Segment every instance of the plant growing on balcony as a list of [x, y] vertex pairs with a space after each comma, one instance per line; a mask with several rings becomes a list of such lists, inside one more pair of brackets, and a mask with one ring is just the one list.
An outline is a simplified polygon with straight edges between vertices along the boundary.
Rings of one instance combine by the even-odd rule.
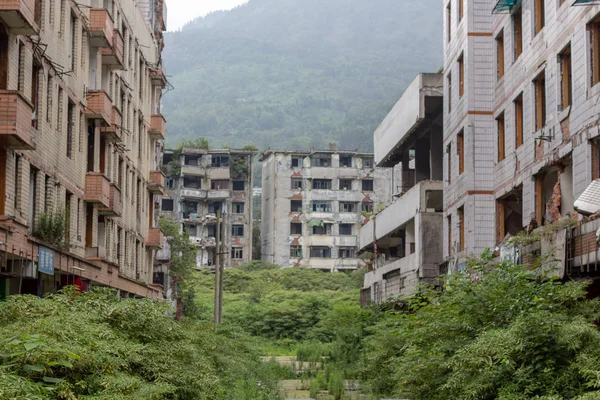
[[64, 245], [66, 224], [65, 216], [63, 212], [54, 213], [50, 212], [41, 214], [36, 228], [34, 231], [34, 236], [56, 247], [61, 247]]
[[232, 163], [230, 171], [233, 178], [244, 178], [248, 176], [249, 172], [249, 165], [245, 157], [233, 157]]

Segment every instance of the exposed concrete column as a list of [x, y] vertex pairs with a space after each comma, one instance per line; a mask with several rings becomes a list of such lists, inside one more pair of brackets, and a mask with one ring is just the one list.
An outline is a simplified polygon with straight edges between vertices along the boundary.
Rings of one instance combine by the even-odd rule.
[[430, 173], [431, 180], [443, 181], [443, 161], [444, 157], [443, 150], [443, 130], [436, 125], [431, 131], [430, 136]]
[[416, 183], [426, 180], [430, 179], [430, 148], [429, 137], [425, 137], [417, 140], [415, 148], [415, 175]]

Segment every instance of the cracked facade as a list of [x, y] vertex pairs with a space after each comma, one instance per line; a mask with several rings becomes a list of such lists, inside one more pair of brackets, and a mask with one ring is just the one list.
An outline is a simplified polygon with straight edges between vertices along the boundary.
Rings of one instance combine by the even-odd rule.
[[[256, 154], [253, 150], [219, 149], [203, 149], [184, 146], [180, 151], [165, 150], [163, 161], [168, 176], [166, 184], [169, 192], [169, 197], [162, 200], [162, 214], [170, 217], [179, 222], [197, 248], [196, 268], [214, 268], [216, 249], [216, 213], [219, 209], [223, 218], [221, 237], [224, 247], [223, 262], [226, 267], [235, 267], [252, 260], [252, 241], [253, 201], [252, 197], [253, 175], [253, 159]], [[158, 253], [157, 257], [160, 263], [166, 265], [170, 257], [169, 245], [165, 242], [165, 248]]]
[[263, 260], [286, 267], [308, 267], [330, 272], [356, 269], [363, 266], [364, 262], [358, 258], [358, 236], [363, 226], [377, 208], [382, 208], [390, 198], [391, 186], [391, 169], [375, 168], [372, 154], [349, 151], [338, 151], [331, 149], [294, 152], [267, 150], [262, 154], [262, 196], [261, 247]]
[[[21, 0], [2, 3], [0, 10], [0, 270], [0, 298], [20, 292], [40, 295], [74, 283], [83, 288], [91, 286], [108, 286], [119, 290], [122, 296], [162, 297], [162, 286], [153, 284], [155, 250], [162, 246], [162, 234], [158, 229], [155, 205], [163, 190], [163, 175], [157, 169], [166, 127], [160, 109], [162, 90], [167, 83], [160, 64], [166, 8], [162, 0], [113, 0], [47, 1]], [[64, 213], [66, 227], [62, 234], [65, 245], [56, 247], [48, 244], [49, 235], [40, 231], [46, 215]]]

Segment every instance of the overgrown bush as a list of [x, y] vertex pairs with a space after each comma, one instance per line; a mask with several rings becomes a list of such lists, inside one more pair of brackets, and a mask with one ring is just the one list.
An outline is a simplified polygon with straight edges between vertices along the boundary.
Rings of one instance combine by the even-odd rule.
[[42, 213], [39, 218], [37, 225], [34, 231], [34, 235], [40, 239], [56, 247], [61, 247], [64, 245], [66, 230], [66, 224], [64, 212], [58, 212], [54, 213], [50, 212], [48, 213]]

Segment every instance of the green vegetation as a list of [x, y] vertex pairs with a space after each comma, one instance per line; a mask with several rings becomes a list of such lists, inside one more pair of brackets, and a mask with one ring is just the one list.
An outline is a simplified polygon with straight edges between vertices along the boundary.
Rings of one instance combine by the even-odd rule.
[[60, 212], [54, 213], [50, 212], [41, 214], [34, 233], [35, 236], [51, 245], [58, 247], [62, 247], [64, 244], [66, 233], [66, 225], [64, 213]]
[[214, 13], [190, 23], [182, 31], [167, 33], [164, 61], [175, 91], [164, 96], [164, 112], [168, 120], [168, 141], [173, 144], [184, 138], [204, 135], [214, 147], [226, 142], [235, 149], [249, 143], [262, 148], [293, 148], [326, 147], [329, 142], [337, 142], [342, 148], [372, 150], [372, 133], [418, 72], [427, 71], [436, 72], [442, 60], [442, 8], [436, 0], [407, 1], [387, 0], [297, 0], [291, 1], [269, 0], [251, 0], [248, 4], [227, 12]]

